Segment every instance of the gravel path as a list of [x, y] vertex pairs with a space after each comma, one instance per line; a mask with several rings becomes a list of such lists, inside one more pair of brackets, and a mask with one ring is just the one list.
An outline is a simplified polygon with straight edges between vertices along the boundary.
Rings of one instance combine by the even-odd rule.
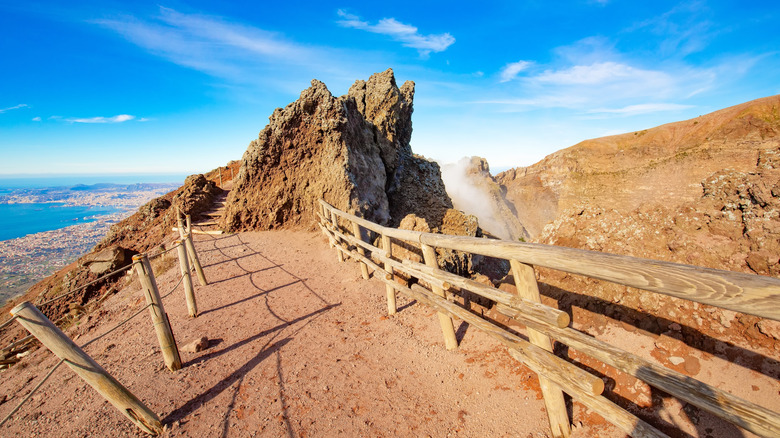
[[[510, 359], [506, 351], [477, 330], [455, 321], [461, 344], [456, 352], [445, 351], [434, 311], [399, 295], [399, 314], [386, 317], [385, 288], [379, 280], [362, 280], [357, 263], [337, 263], [336, 255], [319, 233], [270, 231], [218, 236], [196, 235], [196, 246], [210, 284], [204, 287], [194, 278], [200, 316], [189, 319], [181, 287], [163, 300], [179, 346], [205, 335], [210, 341], [208, 349], [195, 353], [182, 352], [183, 369], [174, 373], [165, 369], [147, 313], [85, 348], [105, 368], [161, 416], [168, 436], [226, 437], [269, 436], [519, 436], [544, 437], [550, 432], [534, 374]], [[0, 432], [4, 436], [144, 436], [136, 428], [64, 365]], [[68, 332], [80, 345], [94, 338], [144, 305], [138, 281], [129, 276], [129, 284], [92, 315], [86, 316]], [[0, 415], [5, 416], [57, 360], [46, 350], [40, 348], [18, 365], [2, 373]], [[163, 295], [180, 280], [174, 251], [154, 263], [158, 271], [170, 267], [156, 279]], [[588, 425], [603, 432], [615, 430], [602, 425]]]

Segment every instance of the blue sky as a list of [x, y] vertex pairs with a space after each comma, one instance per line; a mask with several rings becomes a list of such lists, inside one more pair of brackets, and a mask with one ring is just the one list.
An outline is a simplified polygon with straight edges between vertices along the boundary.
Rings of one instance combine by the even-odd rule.
[[279, 2], [119, 1], [41, 2], [0, 1], [0, 175], [50, 173], [83, 174], [203, 172], [240, 157], [275, 108], [287, 105], [315, 78], [325, 82], [334, 95], [343, 95], [356, 79], [366, 79], [373, 73], [393, 67], [398, 81], [413, 80], [416, 84], [412, 145], [415, 152], [447, 163], [472, 154], [486, 157], [494, 170], [532, 164], [550, 153], [589, 138], [637, 130], [689, 118], [743, 102], [780, 93], [780, 3], [773, 1], [639, 1], [616, 0], [484, 2]]

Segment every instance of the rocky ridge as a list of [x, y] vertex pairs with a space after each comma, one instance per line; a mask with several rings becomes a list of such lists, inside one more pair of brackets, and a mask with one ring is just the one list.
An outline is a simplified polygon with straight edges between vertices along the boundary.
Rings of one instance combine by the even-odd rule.
[[518, 217], [534, 239], [539, 237], [545, 225], [584, 206], [612, 209], [624, 212], [651, 205], [677, 205], [698, 200], [701, 194], [701, 181], [715, 172], [728, 168], [741, 172], [748, 172], [754, 169], [759, 151], [776, 148], [780, 128], [780, 95], [741, 104], [692, 119], [630, 133], [588, 140], [550, 155], [532, 166], [512, 169], [497, 175], [496, 180], [507, 188], [507, 199], [516, 206], [533, 205], [533, 209], [519, 209]]
[[229, 197], [222, 225], [230, 231], [257, 229], [293, 228], [308, 228], [313, 227], [319, 199], [324, 199], [338, 208], [381, 224], [397, 226], [408, 213], [415, 213], [437, 227], [442, 221], [445, 213], [452, 205], [441, 181], [438, 165], [412, 153], [409, 143], [411, 139], [414, 83], [409, 80], [398, 88], [392, 69], [372, 75], [368, 81], [356, 81], [345, 96], [334, 97], [321, 81], [313, 80], [310, 88], [303, 91], [298, 100], [273, 112], [268, 124], [250, 144], [241, 161], [241, 167]]
[[[530, 167], [513, 169], [498, 175], [496, 180], [507, 187], [507, 198], [517, 205], [534, 205], [532, 209], [518, 209], [518, 216], [536, 242], [771, 276], [780, 276], [780, 198], [780, 163], [780, 96], [773, 96], [728, 108], [687, 121], [673, 123], [638, 132], [589, 140], [551, 155]], [[673, 335], [690, 345], [713, 352], [713, 338], [759, 351], [772, 353], [780, 343], [780, 323], [549, 270], [541, 269], [543, 293], [555, 299], [559, 307], [570, 310], [587, 324], [603, 314], [656, 334], [671, 334], [669, 327], [675, 321], [678, 329]]]

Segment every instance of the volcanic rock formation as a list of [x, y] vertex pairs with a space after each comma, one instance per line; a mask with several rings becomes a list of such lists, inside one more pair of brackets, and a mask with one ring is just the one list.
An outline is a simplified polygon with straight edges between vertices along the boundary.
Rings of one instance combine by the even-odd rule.
[[[468, 158], [464, 158], [456, 163], [447, 164], [442, 166], [442, 174], [448, 193], [452, 200], [455, 208], [476, 216], [479, 220], [479, 225], [490, 234], [502, 239], [518, 241], [529, 239], [529, 234], [517, 218], [518, 214], [515, 206], [506, 200], [506, 187], [500, 185], [490, 173], [488, 162], [484, 158], [473, 156]], [[535, 206], [520, 205], [520, 208], [535, 208]]]
[[408, 80], [399, 88], [396, 84], [392, 69], [383, 72], [372, 75], [368, 81], [359, 80], [351, 86], [347, 95], [335, 98], [321, 81], [313, 80], [311, 87], [302, 92], [299, 99], [283, 109], [276, 109], [257, 139], [251, 142], [241, 161], [241, 168], [228, 197], [222, 225], [229, 230], [289, 228], [308, 228], [313, 226], [320, 198], [341, 209], [381, 224], [397, 226], [407, 214], [414, 213], [424, 218], [434, 227], [441, 225], [446, 209], [453, 207], [441, 180], [438, 164], [413, 155], [409, 144], [412, 132], [411, 118], [414, 83]]

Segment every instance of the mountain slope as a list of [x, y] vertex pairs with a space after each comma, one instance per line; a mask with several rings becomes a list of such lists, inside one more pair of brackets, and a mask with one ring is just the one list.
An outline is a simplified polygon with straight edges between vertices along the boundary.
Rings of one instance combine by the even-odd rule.
[[688, 120], [664, 125], [642, 131], [588, 140], [550, 155], [532, 166], [512, 169], [496, 176], [497, 181], [507, 187], [507, 197], [518, 209], [518, 217], [534, 239], [540, 235], [544, 226], [565, 212], [586, 206], [614, 209], [625, 212], [643, 206], [695, 201], [702, 194], [701, 181], [715, 172], [727, 168], [745, 172], [755, 169], [759, 151], [775, 148], [780, 130], [780, 95], [752, 101]]

